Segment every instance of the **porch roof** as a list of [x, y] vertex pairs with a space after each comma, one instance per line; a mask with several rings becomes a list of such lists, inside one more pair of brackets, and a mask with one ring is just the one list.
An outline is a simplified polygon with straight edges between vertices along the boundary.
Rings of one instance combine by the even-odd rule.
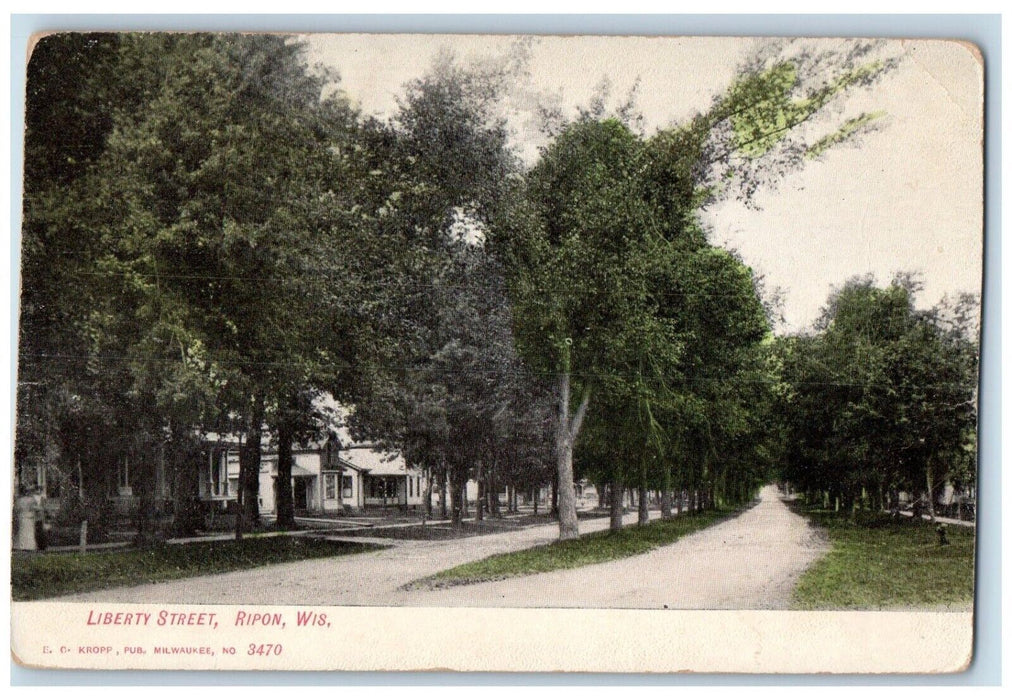
[[293, 463], [292, 465], [291, 472], [293, 477], [313, 477], [317, 476], [315, 473], [297, 464]]

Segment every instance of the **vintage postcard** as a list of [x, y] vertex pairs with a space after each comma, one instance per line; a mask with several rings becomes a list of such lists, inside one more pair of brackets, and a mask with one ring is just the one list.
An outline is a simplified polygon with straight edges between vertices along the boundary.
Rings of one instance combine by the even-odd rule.
[[785, 38], [153, 33], [54, 33], [33, 38], [27, 70], [16, 434], [12, 473], [12, 648], [17, 663], [44, 668], [810, 673], [955, 673], [972, 661], [979, 343], [983, 237], [983, 57], [961, 41]]

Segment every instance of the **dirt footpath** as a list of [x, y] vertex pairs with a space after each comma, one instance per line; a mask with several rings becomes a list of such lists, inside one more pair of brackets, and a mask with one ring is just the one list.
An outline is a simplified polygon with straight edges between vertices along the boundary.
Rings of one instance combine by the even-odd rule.
[[799, 575], [828, 549], [827, 541], [801, 517], [788, 509], [773, 486], [762, 489], [759, 504], [737, 517], [688, 536], [675, 543], [636, 557], [581, 568], [435, 591], [412, 592], [399, 599], [398, 604], [460, 606], [726, 609], [780, 609], [789, 607], [791, 591]]

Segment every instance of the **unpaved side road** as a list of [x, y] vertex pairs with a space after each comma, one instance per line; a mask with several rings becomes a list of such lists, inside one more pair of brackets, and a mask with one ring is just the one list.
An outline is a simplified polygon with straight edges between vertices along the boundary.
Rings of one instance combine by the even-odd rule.
[[[68, 595], [58, 600], [91, 602], [298, 605], [361, 605], [380, 606], [406, 604], [400, 586], [451, 567], [497, 554], [549, 543], [558, 539], [558, 525], [554, 523], [518, 531], [450, 540], [412, 541], [334, 535], [334, 539], [391, 544], [389, 549], [337, 557], [306, 560], [165, 582]], [[606, 529], [609, 525], [608, 517], [579, 521], [580, 533], [586, 533]], [[625, 516], [626, 525], [634, 524], [638, 516], [634, 513]], [[652, 519], [660, 515], [656, 512], [651, 512]]]
[[442, 590], [413, 592], [397, 601], [402, 604], [452, 606], [501, 607], [675, 608], [684, 609], [781, 609], [789, 607], [792, 589], [799, 575], [830, 548], [826, 540], [807, 520], [788, 509], [773, 486], [763, 488], [759, 504], [737, 517], [689, 535], [674, 543], [642, 555], [586, 567]]

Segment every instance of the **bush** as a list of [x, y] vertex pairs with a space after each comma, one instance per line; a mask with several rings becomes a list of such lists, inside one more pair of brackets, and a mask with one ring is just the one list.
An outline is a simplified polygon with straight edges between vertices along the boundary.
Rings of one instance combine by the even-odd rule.
[[[56, 544], [66, 538], [70, 531], [76, 531], [84, 520], [88, 520], [88, 540], [97, 542], [107, 540], [109, 531], [116, 522], [115, 508], [105, 497], [87, 496], [83, 501], [75, 494], [61, 499], [60, 507], [55, 516], [53, 526], [52, 537], [55, 541], [50, 544]], [[78, 538], [74, 536], [75, 544]]]

